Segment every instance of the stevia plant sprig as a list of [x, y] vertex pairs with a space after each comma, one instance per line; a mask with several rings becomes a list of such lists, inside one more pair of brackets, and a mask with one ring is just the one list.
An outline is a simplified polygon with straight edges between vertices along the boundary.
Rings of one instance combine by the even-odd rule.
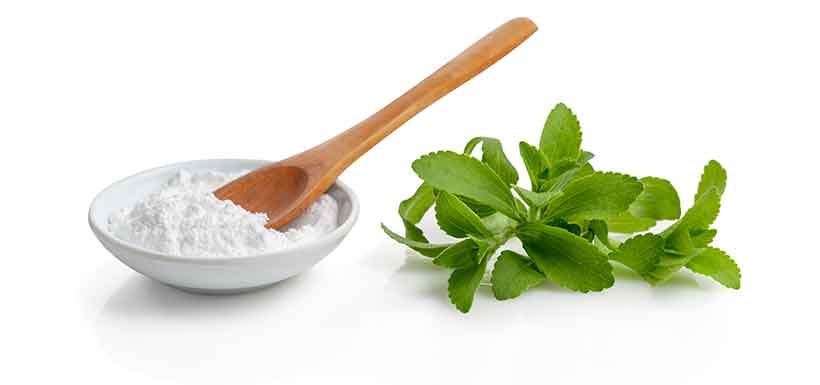
[[[522, 141], [519, 148], [530, 182], [529, 189], [517, 185], [519, 176], [504, 152], [500, 140], [478, 136], [468, 141], [463, 152], [441, 151], [425, 155], [413, 162], [412, 169], [424, 181], [411, 197], [401, 202], [398, 210], [404, 225], [404, 237], [381, 225], [387, 236], [427, 257], [436, 265], [453, 270], [448, 283], [449, 298], [459, 311], [470, 311], [475, 293], [494, 255], [512, 238], [519, 238], [526, 252], [525, 256], [510, 250], [501, 251], [492, 268], [491, 283], [495, 297], [500, 300], [511, 299], [547, 280], [562, 287], [579, 292], [601, 291], [614, 285], [611, 260], [625, 265], [653, 285], [659, 285], [682, 268], [708, 276], [728, 288], [740, 288], [740, 271], [737, 265], [723, 250], [710, 246], [717, 232], [711, 227], [719, 212], [721, 198], [726, 186], [726, 172], [718, 162], [712, 160], [706, 165], [692, 206], [681, 216], [679, 195], [669, 181], [655, 177], [638, 178], [620, 173], [595, 171], [590, 162], [594, 154], [581, 150], [582, 134], [577, 117], [563, 104], [557, 104], [548, 116], [537, 147]], [[455, 240], [442, 244], [431, 244], [417, 224], [432, 207], [440, 229]], [[652, 229], [660, 220], [677, 220], [659, 234], [643, 233], [632, 237], [620, 244], [609, 238], [609, 232], [632, 234]], [[481, 159], [471, 155], [481, 144]]]

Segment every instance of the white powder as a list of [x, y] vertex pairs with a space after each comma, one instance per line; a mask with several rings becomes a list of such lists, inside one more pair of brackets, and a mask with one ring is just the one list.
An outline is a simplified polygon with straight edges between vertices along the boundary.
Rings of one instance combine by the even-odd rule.
[[324, 194], [299, 217], [280, 231], [264, 228], [269, 219], [265, 213], [252, 213], [231, 202], [217, 199], [212, 192], [232, 180], [247, 173], [227, 174], [213, 171], [193, 172], [182, 170], [164, 184], [160, 191], [148, 196], [131, 207], [125, 208], [111, 215], [109, 219], [109, 230], [116, 237], [126, 242], [159, 252], [177, 256], [219, 258], [217, 257], [255, 255], [283, 249], [298, 243], [314, 240], [337, 228], [338, 204], [332, 196]]

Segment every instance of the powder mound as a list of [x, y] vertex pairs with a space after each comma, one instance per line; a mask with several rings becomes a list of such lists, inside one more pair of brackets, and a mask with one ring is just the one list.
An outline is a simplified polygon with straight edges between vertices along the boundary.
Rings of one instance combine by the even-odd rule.
[[221, 201], [214, 196], [213, 191], [234, 179], [244, 175], [247, 171], [234, 174], [227, 174], [215, 171], [195, 172], [181, 170], [163, 185], [159, 191], [146, 197], [131, 207], [125, 208], [109, 216], [109, 231], [116, 237], [129, 243], [162, 253], [188, 257], [217, 257], [255, 255], [284, 249], [298, 243], [315, 240], [337, 228], [338, 206], [336, 199], [325, 193], [298, 218], [279, 231], [265, 228], [268, 218], [265, 213], [252, 213], [229, 201]]

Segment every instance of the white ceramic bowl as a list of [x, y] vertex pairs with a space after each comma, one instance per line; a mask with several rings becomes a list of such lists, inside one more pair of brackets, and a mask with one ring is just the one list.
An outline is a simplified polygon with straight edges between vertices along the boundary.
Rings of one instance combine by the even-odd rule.
[[142, 172], [116, 182], [99, 193], [92, 202], [89, 212], [89, 225], [104, 247], [125, 264], [138, 272], [163, 283], [188, 291], [217, 294], [245, 292], [265, 287], [305, 271], [321, 260], [337, 247], [356, 222], [359, 211], [358, 199], [352, 190], [338, 180], [328, 191], [339, 203], [338, 228], [319, 240], [296, 245], [290, 248], [265, 254], [244, 257], [198, 258], [174, 256], [145, 249], [116, 238], [108, 231], [108, 217], [116, 210], [132, 205], [148, 194], [156, 191], [180, 169], [195, 171], [215, 170], [222, 172], [235, 172], [257, 168], [269, 162], [260, 160], [217, 159], [184, 162], [161, 167]]

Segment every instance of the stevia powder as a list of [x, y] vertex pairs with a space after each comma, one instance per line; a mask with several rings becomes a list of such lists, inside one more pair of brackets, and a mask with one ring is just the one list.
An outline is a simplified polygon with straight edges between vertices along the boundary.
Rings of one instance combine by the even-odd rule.
[[231, 202], [217, 199], [213, 191], [247, 172], [228, 174], [216, 171], [192, 172], [181, 170], [163, 185], [159, 191], [148, 196], [138, 202], [111, 215], [108, 222], [109, 231], [116, 237], [124, 241], [150, 250], [177, 256], [212, 258], [255, 255], [284, 249], [299, 243], [314, 240], [337, 228], [338, 206], [336, 199], [325, 193], [306, 210], [304, 214], [279, 231], [265, 228], [268, 218], [265, 213], [252, 213]]

